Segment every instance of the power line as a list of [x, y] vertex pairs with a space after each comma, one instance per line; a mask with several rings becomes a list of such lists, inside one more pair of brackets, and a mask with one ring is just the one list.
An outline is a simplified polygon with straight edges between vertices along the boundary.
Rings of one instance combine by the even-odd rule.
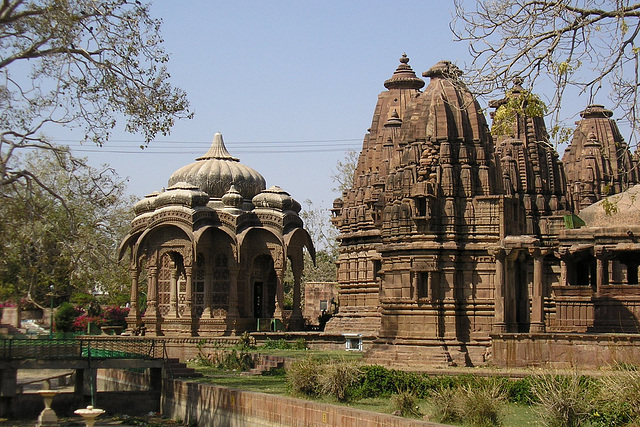
[[[333, 139], [329, 140], [252, 141], [225, 142], [235, 154], [282, 154], [334, 152], [342, 152], [350, 148], [360, 148], [353, 142], [361, 142], [363, 139]], [[125, 154], [138, 154], [142, 153], [159, 154], [191, 154], [195, 155], [202, 154], [210, 146], [211, 142], [203, 141], [165, 140], [151, 141], [147, 147], [144, 142], [139, 140], [109, 140], [104, 146], [82, 145], [78, 147], [70, 146], [74, 152]], [[79, 141], [68, 139], [54, 139], [55, 143], [73, 143]], [[131, 147], [134, 143], [140, 146], [145, 145], [144, 149]], [[163, 147], [156, 147], [161, 143]]]
[[[354, 138], [350, 139], [332, 139], [310, 140], [282, 140], [260, 141], [225, 141], [225, 144], [233, 145], [235, 146], [245, 144], [247, 145], [282, 144], [319, 143], [351, 142], [362, 141], [362, 138]], [[195, 144], [210, 145], [212, 141], [203, 141], [205, 140], [198, 141], [176, 140], [154, 140], [150, 142], [150, 144], [165, 143], [190, 144]], [[124, 140], [110, 139], [109, 142], [113, 143], [117, 142], [126, 143], [145, 144], [145, 142], [140, 140]], [[80, 142], [78, 139], [57, 139], [56, 137], [55, 141], [69, 143]]]
[[[172, 155], [181, 154], [203, 155], [203, 151], [188, 150], [190, 149], [179, 151], [162, 151], [140, 150], [129, 151], [123, 150], [111, 150], [103, 148], [87, 149], [79, 148], [72, 148], [70, 149], [75, 152], [100, 153], [127, 154], [174, 154]], [[234, 150], [232, 154], [282, 154], [305, 153], [334, 152], [344, 152], [345, 148], [334, 148], [330, 149], [318, 149], [296, 150]]]

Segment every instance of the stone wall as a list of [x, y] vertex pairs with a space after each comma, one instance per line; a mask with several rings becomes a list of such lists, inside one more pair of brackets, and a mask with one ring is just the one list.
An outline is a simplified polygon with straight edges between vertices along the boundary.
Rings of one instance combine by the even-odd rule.
[[614, 365], [620, 363], [637, 364], [640, 359], [640, 335], [634, 334], [499, 334], [492, 337], [493, 364], [504, 367], [518, 367], [535, 366], [557, 368], [577, 367], [586, 368], [595, 368]]
[[438, 426], [439, 424], [376, 413], [345, 407], [286, 397], [225, 388], [212, 385], [183, 382], [169, 379], [163, 384], [162, 405], [162, 413], [173, 419], [180, 419], [190, 425], [195, 423], [199, 426], [224, 425], [230, 427], [250, 427], [300, 426], [383, 427]]

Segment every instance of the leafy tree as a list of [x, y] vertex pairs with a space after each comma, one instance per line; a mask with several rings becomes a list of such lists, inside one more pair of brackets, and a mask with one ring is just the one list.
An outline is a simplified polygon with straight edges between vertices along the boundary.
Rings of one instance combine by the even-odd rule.
[[338, 186], [331, 190], [338, 192], [341, 195], [343, 191], [347, 190], [353, 187], [354, 179], [354, 175], [357, 165], [359, 154], [356, 150], [350, 149], [346, 151], [344, 159], [337, 162], [335, 168], [332, 172], [331, 177], [333, 181]]
[[74, 307], [73, 305], [67, 302], [63, 302], [59, 307], [55, 315], [55, 327], [56, 331], [61, 332], [71, 332], [73, 329], [73, 324], [77, 317], [83, 313]]
[[[631, 3], [627, 0], [483, 0], [477, 1], [454, 0], [455, 14], [452, 27], [456, 40], [468, 42], [472, 60], [467, 68], [466, 77], [472, 88], [481, 94], [491, 94], [497, 91], [504, 93], [515, 76], [526, 78], [531, 86], [539, 80], [551, 82], [555, 88], [554, 96], [547, 104], [554, 121], [551, 126], [552, 134], [562, 134], [560, 111], [565, 101], [564, 92], [574, 87], [580, 94], [586, 96], [586, 104], [591, 104], [604, 94], [609, 96], [612, 104], [608, 107], [620, 111], [633, 130], [631, 138], [637, 138], [640, 117], [638, 109], [640, 78], [638, 72], [640, 47], [634, 45], [640, 31], [640, 3]], [[569, 107], [572, 115], [576, 113], [575, 101], [571, 98]]]
[[84, 140], [100, 145], [107, 141], [118, 119], [124, 119], [126, 131], [143, 133], [146, 146], [158, 133], [167, 135], [176, 118], [191, 116], [184, 91], [171, 86], [166, 68], [168, 56], [163, 49], [159, 20], [150, 17], [149, 6], [137, 0], [5, 0], [0, 3], [0, 130], [0, 190], [18, 180], [27, 179], [42, 186], [37, 169], [30, 169], [16, 160], [16, 153], [28, 149], [61, 151], [59, 155], [64, 156], [64, 150], [52, 144], [43, 134], [54, 126], [83, 129]]
[[337, 239], [337, 231], [330, 222], [330, 215], [328, 210], [320, 208], [314, 205], [313, 202], [307, 199], [304, 203], [305, 206], [300, 215], [304, 221], [305, 227], [309, 233], [316, 247], [316, 262], [314, 266], [310, 256], [305, 252], [303, 282], [332, 282], [336, 280], [337, 276], [337, 271], [336, 264], [338, 252]]
[[111, 168], [94, 169], [88, 166], [85, 160], [72, 157], [63, 146], [51, 151], [33, 152], [19, 158], [17, 163], [25, 169], [37, 170], [43, 186], [33, 184], [32, 180], [19, 180], [4, 186], [0, 198], [0, 232], [4, 238], [0, 242], [0, 297], [19, 301], [24, 298], [40, 306], [48, 306], [51, 290], [57, 302], [66, 301], [76, 292], [91, 293], [95, 291], [105, 292], [113, 298], [127, 291], [128, 276], [126, 266], [118, 264], [116, 257], [116, 247], [129, 224], [131, 200], [124, 197], [125, 183]]

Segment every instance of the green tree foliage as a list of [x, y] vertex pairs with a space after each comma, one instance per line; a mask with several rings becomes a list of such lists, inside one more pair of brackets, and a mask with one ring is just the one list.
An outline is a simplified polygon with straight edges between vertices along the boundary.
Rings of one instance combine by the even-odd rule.
[[76, 292], [90, 293], [97, 290], [106, 292], [117, 300], [118, 296], [126, 292], [128, 280], [126, 265], [117, 264], [116, 248], [132, 217], [130, 210], [132, 201], [124, 197], [125, 183], [111, 168], [94, 169], [88, 166], [85, 160], [72, 157], [62, 146], [55, 149], [30, 153], [18, 159], [18, 164], [26, 169], [37, 170], [42, 185], [36, 185], [30, 180], [19, 180], [3, 186], [0, 196], [0, 232], [4, 238], [0, 242], [0, 297], [19, 301], [24, 298], [40, 306], [48, 306], [51, 290], [57, 303], [68, 300]]
[[347, 190], [353, 187], [354, 179], [354, 175], [357, 165], [359, 154], [356, 150], [350, 149], [345, 154], [344, 159], [337, 162], [335, 168], [332, 172], [331, 178], [337, 186], [331, 190], [336, 191], [341, 195], [343, 191]]
[[[481, 94], [501, 95], [510, 85], [514, 77], [521, 76], [532, 86], [538, 81], [551, 83], [555, 89], [554, 97], [546, 104], [553, 116], [552, 131], [566, 117], [576, 114], [575, 93], [583, 95], [584, 106], [593, 103], [603, 103], [602, 97], [609, 96], [611, 109], [619, 111], [632, 128], [635, 138], [640, 129], [639, 102], [640, 77], [638, 73], [640, 47], [634, 45], [640, 31], [640, 3], [633, 3], [628, 0], [546, 0], [538, 1], [522, 0], [482, 1], [454, 0], [455, 12], [452, 27], [456, 40], [468, 43], [472, 61], [466, 68], [465, 76], [472, 89]], [[566, 103], [568, 114], [560, 115], [560, 111]], [[565, 93], [572, 95], [565, 101]]]
[[329, 211], [316, 206], [309, 200], [305, 200], [303, 209], [300, 215], [304, 222], [305, 228], [309, 233], [316, 248], [316, 261], [315, 266], [308, 253], [305, 252], [303, 281], [308, 282], [331, 282], [336, 280], [337, 270], [336, 263], [338, 254], [337, 243], [337, 231], [330, 222], [330, 215]]
[[120, 0], [4, 0], [0, 5], [0, 188], [17, 180], [28, 179], [38, 184], [38, 170], [29, 169], [15, 159], [15, 154], [25, 149], [58, 150], [43, 134], [56, 125], [81, 129], [85, 140], [101, 145], [107, 141], [117, 119], [123, 119], [127, 131], [143, 134], [147, 144], [158, 134], [167, 135], [176, 118], [191, 116], [184, 92], [171, 86], [166, 68], [168, 56], [163, 49], [159, 21], [149, 15], [149, 6], [138, 1]]
[[493, 125], [491, 128], [492, 135], [497, 136], [510, 135], [516, 126], [518, 117], [524, 116], [533, 117], [543, 117], [546, 112], [546, 106], [538, 96], [528, 91], [524, 91], [516, 96], [508, 96], [507, 102], [499, 107], [493, 117]]
[[77, 317], [83, 313], [74, 307], [73, 305], [67, 302], [63, 302], [59, 307], [55, 315], [55, 327], [56, 331], [61, 332], [71, 332], [73, 329], [73, 324]]

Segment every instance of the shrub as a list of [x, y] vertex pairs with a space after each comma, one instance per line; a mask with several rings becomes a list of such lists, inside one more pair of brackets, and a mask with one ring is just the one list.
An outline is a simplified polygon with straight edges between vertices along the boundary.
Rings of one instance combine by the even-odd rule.
[[105, 326], [118, 326], [127, 327], [126, 318], [129, 313], [130, 309], [121, 307], [113, 306], [105, 308], [102, 314]]
[[462, 423], [475, 426], [493, 426], [500, 425], [502, 419], [506, 401], [505, 393], [501, 381], [476, 379], [473, 381], [469, 381], [465, 384], [461, 384], [453, 388], [440, 388], [434, 391], [429, 400], [437, 419], [446, 423]]
[[240, 335], [239, 340], [237, 346], [240, 350], [244, 350], [244, 351], [255, 348], [255, 339], [246, 331]]
[[264, 343], [261, 347], [261, 348], [268, 349], [279, 349], [286, 350], [291, 348], [291, 345], [283, 338], [278, 339], [280, 340], [271, 340], [271, 339], [267, 337]]
[[349, 399], [352, 386], [358, 382], [362, 376], [362, 372], [359, 367], [355, 362], [343, 360], [330, 360], [328, 364], [324, 365], [320, 373], [318, 380], [319, 390], [321, 394], [334, 397], [339, 401], [346, 401]]
[[401, 391], [392, 396], [392, 403], [393, 411], [399, 411], [402, 416], [407, 417], [419, 417], [422, 415], [417, 404], [417, 400], [416, 396], [412, 393], [408, 391]]
[[448, 388], [439, 388], [441, 389], [434, 390], [429, 400], [434, 412], [434, 416], [441, 422], [446, 423], [461, 422], [461, 418], [456, 405], [456, 401], [455, 397], [456, 393], [456, 389]]
[[454, 401], [463, 423], [475, 426], [497, 426], [501, 424], [506, 401], [500, 382], [489, 380], [481, 382], [478, 386], [466, 385], [462, 386], [457, 389]]
[[407, 372], [385, 368], [378, 365], [369, 365], [360, 367], [362, 374], [360, 382], [357, 388], [357, 394], [363, 397], [369, 397], [388, 396], [398, 391], [409, 391], [417, 397], [426, 397], [435, 387], [430, 378], [424, 377], [417, 373]]
[[548, 375], [542, 375], [532, 378], [531, 386], [532, 392], [535, 398], [542, 418], [548, 426], [564, 426], [571, 427], [581, 425], [587, 421], [594, 407], [593, 402], [593, 388], [587, 379], [573, 372], [570, 376]]
[[236, 371], [246, 371], [253, 368], [255, 365], [253, 359], [250, 354], [243, 351], [238, 351], [234, 350], [219, 353], [214, 355], [210, 365], [215, 365], [218, 369]]
[[72, 327], [72, 331], [77, 331], [81, 332], [83, 331], [87, 331], [89, 323], [98, 328], [105, 325], [104, 319], [100, 316], [91, 316], [87, 314], [83, 314], [74, 319]]
[[307, 339], [301, 338], [297, 338], [292, 345], [292, 349], [297, 350], [304, 350], [308, 349], [308, 344], [306, 340]]
[[531, 405], [535, 399], [532, 393], [531, 386], [531, 377], [526, 377], [515, 381], [507, 380], [504, 381], [504, 388], [509, 402], [518, 404]]
[[286, 380], [288, 386], [292, 392], [308, 396], [312, 396], [318, 393], [318, 378], [321, 366], [319, 361], [309, 358], [305, 358], [293, 362], [286, 372]]
[[640, 372], [634, 369], [632, 370], [617, 372], [601, 378], [601, 385], [600, 392], [597, 398], [598, 404], [598, 411], [592, 411], [591, 418], [592, 423], [603, 425], [624, 425], [635, 421], [636, 425], [640, 419]]
[[74, 322], [78, 316], [82, 314], [81, 310], [78, 309], [71, 304], [67, 302], [60, 304], [55, 314], [55, 327], [56, 331], [63, 332], [70, 332], [75, 330], [74, 326]]

